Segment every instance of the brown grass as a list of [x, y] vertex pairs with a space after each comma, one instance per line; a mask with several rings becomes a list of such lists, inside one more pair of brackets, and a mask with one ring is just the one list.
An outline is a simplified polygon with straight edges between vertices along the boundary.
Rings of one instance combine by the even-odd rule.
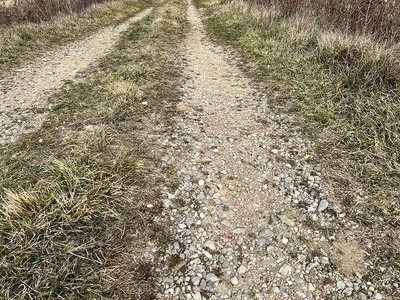
[[278, 0], [248, 0], [247, 2], [254, 4], [261, 5], [269, 9], [273, 8], [274, 10], [279, 12], [279, 17], [288, 17], [298, 13], [312, 16], [318, 18], [320, 24], [330, 24], [331, 26], [339, 28], [345, 32], [350, 33], [354, 33], [371, 34], [382, 39], [393, 42], [400, 42], [400, 1], [392, 0], [380, 0], [376, 1], [370, 0]]
[[21, 0], [17, 1], [16, 0], [14, 5], [0, 7], [0, 25], [5, 24], [10, 24], [16, 22], [37, 22], [48, 21], [60, 14], [70, 14], [83, 11], [88, 7], [96, 3], [100, 3], [108, 0]]

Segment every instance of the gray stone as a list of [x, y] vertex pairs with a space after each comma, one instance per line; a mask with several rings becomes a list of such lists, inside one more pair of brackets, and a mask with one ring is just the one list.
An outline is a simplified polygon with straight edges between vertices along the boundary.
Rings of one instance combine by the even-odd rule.
[[318, 208], [317, 207], [318, 212], [321, 212], [328, 208], [329, 203], [327, 203], [329, 202], [325, 200], [321, 200], [319, 203]]
[[367, 295], [362, 292], [359, 292], [357, 296], [357, 299], [360, 300], [367, 300]]
[[205, 286], [206, 288], [207, 283], [205, 279], [203, 278], [200, 282], [200, 286], [204, 288]]
[[320, 260], [320, 262], [323, 264], [329, 264], [329, 258], [324, 256], [325, 257], [321, 257]]
[[193, 285], [198, 286], [200, 283], [200, 278], [196, 276], [192, 278], [191, 281], [193, 284]]
[[339, 290], [341, 290], [345, 288], [346, 286], [344, 282], [342, 281], [338, 281], [336, 285]]
[[272, 291], [277, 294], [281, 293], [280, 292], [280, 291], [279, 287], [275, 286], [272, 288]]
[[200, 292], [199, 291], [197, 292], [193, 295], [193, 300], [202, 300], [202, 297]]
[[206, 276], [206, 280], [211, 282], [215, 282], [219, 281], [219, 278], [213, 273], [208, 273]]
[[343, 293], [348, 296], [352, 296], [351, 295], [353, 291], [353, 288], [351, 287], [346, 287], [348, 288], [344, 289]]
[[185, 221], [185, 224], [188, 226], [186, 227], [190, 227], [194, 222], [194, 219], [192, 217], [188, 216]]
[[222, 264], [226, 261], [226, 260], [225, 256], [221, 255], [219, 257], [219, 263]]

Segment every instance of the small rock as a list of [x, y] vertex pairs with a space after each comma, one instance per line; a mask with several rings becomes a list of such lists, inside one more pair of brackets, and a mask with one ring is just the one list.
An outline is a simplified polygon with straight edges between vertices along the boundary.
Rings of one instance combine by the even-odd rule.
[[285, 237], [283, 237], [281, 241], [282, 241], [282, 243], [286, 245], [287, 243], [288, 245], [289, 240]]
[[329, 264], [329, 260], [328, 257], [324, 257], [326, 256], [320, 258], [320, 262], [323, 264]]
[[376, 293], [378, 294], [375, 294], [373, 299], [379, 300], [384, 298], [382, 296], [380, 293]]
[[242, 265], [237, 269], [237, 270], [239, 274], [245, 274], [247, 270], [247, 268]]
[[226, 260], [225, 256], [221, 255], [219, 257], [219, 263], [222, 264], [226, 261]]
[[202, 300], [202, 297], [200, 292], [199, 291], [197, 292], [193, 295], [193, 300]]
[[163, 200], [163, 206], [166, 208], [168, 208], [173, 205], [172, 204], [171, 200], [167, 199]]
[[274, 234], [271, 229], [267, 228], [264, 228], [260, 230], [258, 234], [260, 238], [261, 237], [273, 237], [274, 235]]
[[196, 276], [192, 278], [191, 281], [192, 282], [194, 286], [198, 286], [200, 283], [200, 278]]
[[351, 287], [346, 287], [348, 288], [344, 289], [343, 293], [348, 296], [352, 296], [351, 295], [353, 291], [353, 288]]
[[190, 227], [194, 222], [194, 219], [192, 217], [188, 216], [185, 221], [185, 224], [188, 226], [186, 227]]
[[287, 264], [285, 264], [279, 269], [279, 273], [280, 273], [284, 276], [286, 276], [290, 274], [292, 270], [292, 267]]
[[204, 244], [204, 248], [207, 248], [213, 251], [217, 249], [216, 248], [214, 241], [209, 240]]
[[206, 276], [206, 280], [211, 282], [215, 282], [219, 281], [219, 278], [213, 273], [208, 273]]
[[325, 200], [321, 200], [319, 203], [318, 208], [317, 207], [318, 212], [321, 212], [328, 208], [329, 203], [327, 203], [329, 202]]
[[205, 288], [207, 284], [206, 280], [203, 278], [200, 282], [200, 286], [203, 288]]
[[232, 277], [230, 281], [232, 285], [236, 286], [236, 284], [237, 286], [239, 282], [237, 277], [235, 276], [236, 277]]
[[341, 290], [345, 288], [346, 286], [344, 282], [342, 281], [338, 281], [336, 285], [339, 290]]

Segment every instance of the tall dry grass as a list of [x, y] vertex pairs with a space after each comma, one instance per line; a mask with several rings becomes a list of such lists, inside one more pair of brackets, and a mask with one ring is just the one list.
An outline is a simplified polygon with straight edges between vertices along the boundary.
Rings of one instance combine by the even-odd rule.
[[250, 3], [264, 6], [280, 12], [279, 17], [285, 17], [300, 13], [306, 13], [318, 18], [322, 23], [332, 25], [341, 29], [349, 33], [354, 33], [371, 34], [382, 39], [395, 42], [400, 42], [400, 1], [396, 0], [245, 0]]
[[61, 14], [70, 14], [82, 11], [87, 7], [95, 3], [101, 3], [109, 0], [16, 0], [13, 5], [5, 6], [0, 7], [0, 25], [10, 24], [14, 22], [36, 22], [49, 21], [55, 16]]

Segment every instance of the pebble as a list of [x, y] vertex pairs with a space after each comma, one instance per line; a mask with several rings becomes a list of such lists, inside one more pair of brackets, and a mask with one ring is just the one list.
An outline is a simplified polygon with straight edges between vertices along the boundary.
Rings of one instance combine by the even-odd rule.
[[342, 281], [338, 281], [336, 285], [339, 290], [341, 290], [345, 288], [346, 286], [344, 282]]
[[211, 282], [215, 282], [219, 281], [218, 277], [213, 273], [208, 273], [206, 276], [206, 280]]
[[213, 251], [217, 249], [216, 248], [214, 241], [208, 240], [204, 245], [204, 247], [209, 249]]
[[329, 202], [325, 200], [321, 200], [319, 203], [318, 208], [317, 207], [318, 212], [321, 212], [328, 208], [329, 203], [327, 203]]
[[279, 269], [279, 273], [283, 275], [284, 276], [286, 276], [290, 274], [292, 270], [292, 267], [287, 264], [285, 264]]
[[200, 292], [199, 291], [197, 292], [193, 295], [193, 300], [202, 300], [202, 297]]
[[231, 281], [232, 285], [236, 286], [237, 284], [238, 286], [239, 281], [237, 277], [232, 277], [230, 281]]
[[237, 269], [237, 272], [242, 275], [246, 273], [247, 269], [247, 268], [242, 265]]
[[200, 283], [201, 278], [200, 280], [200, 278], [196, 276], [197, 277], [193, 277], [191, 280], [194, 286], [198, 286]]

